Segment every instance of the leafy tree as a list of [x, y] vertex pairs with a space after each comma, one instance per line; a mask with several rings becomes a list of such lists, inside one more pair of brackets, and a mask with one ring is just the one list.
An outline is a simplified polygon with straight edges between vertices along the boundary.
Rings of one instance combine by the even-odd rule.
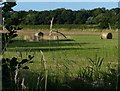
[[[10, 13], [4, 14], [6, 18], [7, 17], [5, 21], [6, 21], [6, 26], [12, 24], [13, 27], [19, 25], [17, 24], [26, 25], [46, 25], [50, 24], [50, 21], [53, 16], [54, 18], [54, 24], [95, 24], [99, 25], [100, 24], [101, 29], [103, 25], [105, 25], [107, 26], [103, 28], [108, 28], [108, 23], [107, 25], [102, 21], [106, 21], [107, 24], [107, 22], [112, 26], [117, 27], [116, 24], [117, 26], [118, 17], [120, 10], [119, 8], [114, 8], [110, 10], [109, 9], [101, 8], [96, 8], [91, 10], [87, 10], [83, 9], [77, 11], [73, 11], [69, 9], [62, 8], [58, 8], [58, 9], [46, 11], [35, 11], [31, 10], [27, 11], [11, 11], [13, 10], [11, 9], [8, 10], [12, 10], [8, 12]], [[109, 19], [109, 21], [106, 19], [105, 18], [106, 15]], [[8, 28], [12, 29], [12, 28], [8, 26]]]
[[64, 21], [63, 25], [64, 24], [73, 24], [73, 20], [74, 18], [72, 10], [66, 10], [61, 13], [61, 17]]
[[2, 13], [6, 14], [6, 12], [8, 12], [13, 11], [12, 6], [13, 8], [16, 4], [16, 2], [5, 2], [1, 4], [4, 4], [3, 8], [1, 9], [5, 12]]
[[95, 24], [94, 19], [93, 21], [94, 17], [89, 17], [86, 22], [86, 24]]
[[[7, 46], [11, 39], [16, 37], [18, 35], [16, 34], [15, 33], [13, 25], [12, 27], [12, 22], [13, 22], [10, 18], [11, 14], [9, 13], [14, 10], [11, 8], [14, 7], [16, 4], [16, 2], [5, 2], [1, 4], [5, 5], [2, 7], [2, 15], [4, 18], [4, 22], [5, 26], [4, 24], [5, 27], [8, 31], [8, 33], [2, 34], [2, 54], [3, 54], [7, 47]], [[9, 17], [9, 18], [8, 19], [8, 17]]]
[[[2, 83], [2, 90], [5, 91], [9, 91], [7, 90], [14, 91], [18, 91], [17, 86], [18, 86], [17, 82], [16, 78], [17, 80], [17, 72], [21, 69], [29, 69], [29, 67], [28, 66], [24, 66], [24, 64], [28, 63], [32, 63], [32, 61], [30, 60], [32, 60], [34, 56], [28, 55], [27, 59], [24, 59], [20, 60], [16, 57], [11, 58], [13, 59], [7, 58], [2, 58], [2, 80], [3, 78]], [[3, 33], [2, 38], [2, 53], [0, 54], [4, 54], [5, 49], [6, 49], [8, 44], [10, 43], [11, 39], [15, 38], [18, 35], [16, 34], [15, 33], [15, 29], [14, 31], [15, 26], [19, 25], [19, 23], [23, 20], [19, 20], [22, 18], [18, 16], [17, 16], [20, 12], [19, 13], [15, 12], [13, 12], [12, 7], [16, 5], [16, 2], [4, 2], [3, 5], [4, 5], [2, 9], [2, 13], [4, 18], [5, 18], [5, 27], [8, 31], [7, 33]], [[12, 12], [12, 16], [11, 14]]]
[[101, 19], [99, 27], [103, 29], [108, 28], [109, 28], [110, 20], [110, 18], [106, 16], [105, 16]]
[[99, 24], [102, 20], [104, 16], [104, 14], [102, 13], [100, 14], [95, 17], [94, 17], [93, 21], [95, 24]]
[[105, 13], [105, 8], [96, 8], [92, 10], [91, 11], [92, 15], [96, 17], [98, 15], [102, 13]]
[[120, 13], [118, 14], [117, 14], [115, 19], [116, 21], [116, 23], [115, 24], [118, 29], [120, 29]]
[[90, 16], [88, 11], [84, 10], [76, 12], [76, 15], [75, 24], [85, 24], [85, 23]]

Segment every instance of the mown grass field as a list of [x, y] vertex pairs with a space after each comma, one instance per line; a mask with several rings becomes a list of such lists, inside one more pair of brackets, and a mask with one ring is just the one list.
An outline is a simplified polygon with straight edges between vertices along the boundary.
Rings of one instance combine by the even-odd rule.
[[[42, 51], [44, 55], [48, 72], [49, 76], [58, 76], [59, 78], [60, 79], [65, 80], [65, 74], [69, 75], [69, 76], [74, 78], [75, 77], [79, 74], [79, 71], [83, 68], [88, 66], [92, 66], [89, 60], [91, 59], [94, 61], [96, 61], [103, 58], [103, 62], [101, 66], [101, 70], [105, 72], [107, 72], [108, 66], [109, 64], [112, 68], [117, 69], [118, 63], [118, 35], [114, 34], [116, 35], [113, 35], [113, 39], [100, 39], [100, 36], [98, 35], [68, 35], [66, 36], [73, 40], [69, 41], [66, 40], [62, 41], [42, 41], [36, 42], [38, 41], [34, 41], [28, 42], [30, 41], [25, 41], [21, 40], [23, 36], [19, 36], [8, 46], [8, 50], [5, 52], [4, 57], [8, 57], [11, 58], [15, 56], [19, 58], [20, 59], [26, 58], [28, 54], [36, 56], [33, 59], [33, 64], [25, 64], [27, 65], [31, 68], [26, 72], [28, 72], [26, 76], [27, 82], [31, 83], [33, 87], [35, 85], [36, 87], [37, 80], [34, 79], [33, 75], [41, 73], [42, 66], [41, 65], [42, 56], [43, 56], [40, 51]], [[36, 73], [32, 75], [28, 75], [29, 72], [34, 73]], [[34, 80], [36, 82], [30, 82]]]
[[[66, 59], [70, 59], [75, 61], [78, 62], [83, 59], [86, 60], [87, 57], [94, 58], [96, 55], [100, 57], [103, 57], [105, 62], [117, 62], [116, 58], [117, 56], [118, 41], [118, 37], [117, 35], [113, 35], [113, 39], [100, 39], [100, 36], [98, 35], [69, 35], [68, 37], [74, 40], [70, 41], [66, 41], [68, 40], [62, 41], [49, 41], [31, 42], [19, 40], [20, 38], [21, 37], [15, 39], [19, 39], [10, 44], [8, 48], [8, 51], [6, 51], [5, 56], [11, 57], [15, 55], [17, 55], [15, 50], [17, 49], [23, 52], [24, 53], [28, 51], [26, 50], [31, 51], [28, 53], [35, 53], [35, 55], [40, 55], [39, 51], [42, 50], [45, 56], [47, 62], [48, 59], [48, 62], [53, 60], [51, 59], [54, 58], [55, 60], [59, 60], [60, 57], [61, 59], [60, 60]], [[11, 53], [12, 53], [12, 55], [8, 55]], [[87, 64], [87, 61], [86, 62]]]

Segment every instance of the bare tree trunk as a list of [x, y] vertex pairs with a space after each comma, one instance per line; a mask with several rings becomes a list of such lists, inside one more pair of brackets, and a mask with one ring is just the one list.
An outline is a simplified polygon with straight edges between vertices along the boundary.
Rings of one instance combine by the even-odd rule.
[[109, 27], [110, 31], [111, 30], [111, 26], [110, 23], [108, 23]]
[[49, 22], [51, 22], [50, 26], [50, 30], [49, 35], [50, 37], [52, 33], [52, 28], [54, 17], [51, 18], [53, 19]]

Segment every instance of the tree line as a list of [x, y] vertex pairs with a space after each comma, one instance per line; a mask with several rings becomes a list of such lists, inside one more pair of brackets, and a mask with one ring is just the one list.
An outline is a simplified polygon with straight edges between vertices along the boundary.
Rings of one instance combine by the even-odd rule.
[[61, 8], [57, 8], [59, 9], [44, 11], [35, 11], [31, 10], [27, 11], [12, 11], [7, 14], [6, 15], [7, 19], [5, 23], [11, 23], [11, 24], [16, 26], [19, 22], [22, 25], [46, 25], [50, 24], [50, 20], [51, 20], [53, 16], [54, 18], [54, 24], [76, 24], [97, 25], [101, 28], [110, 28], [111, 26], [115, 28], [119, 28], [120, 14], [120, 8], [107, 9], [103, 8], [97, 8], [90, 10], [81, 9], [77, 11], [74, 11], [69, 9]]

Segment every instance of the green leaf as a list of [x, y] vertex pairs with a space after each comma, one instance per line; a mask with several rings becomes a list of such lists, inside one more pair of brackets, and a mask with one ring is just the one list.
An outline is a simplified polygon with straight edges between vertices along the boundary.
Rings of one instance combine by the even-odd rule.
[[30, 67], [27, 66], [23, 67], [23, 69], [30, 69], [28, 68]]
[[28, 62], [31, 63], [35, 63], [32, 61]]
[[88, 58], [90, 63], [91, 63], [94, 67], [95, 63], [91, 58]]
[[99, 63], [98, 67], [100, 67], [101, 66], [104, 59], [103, 57]]
[[27, 59], [24, 59], [19, 63], [22, 64], [26, 63], [30, 60]]
[[28, 57], [30, 60], [34, 58], [34, 56], [28, 55]]

